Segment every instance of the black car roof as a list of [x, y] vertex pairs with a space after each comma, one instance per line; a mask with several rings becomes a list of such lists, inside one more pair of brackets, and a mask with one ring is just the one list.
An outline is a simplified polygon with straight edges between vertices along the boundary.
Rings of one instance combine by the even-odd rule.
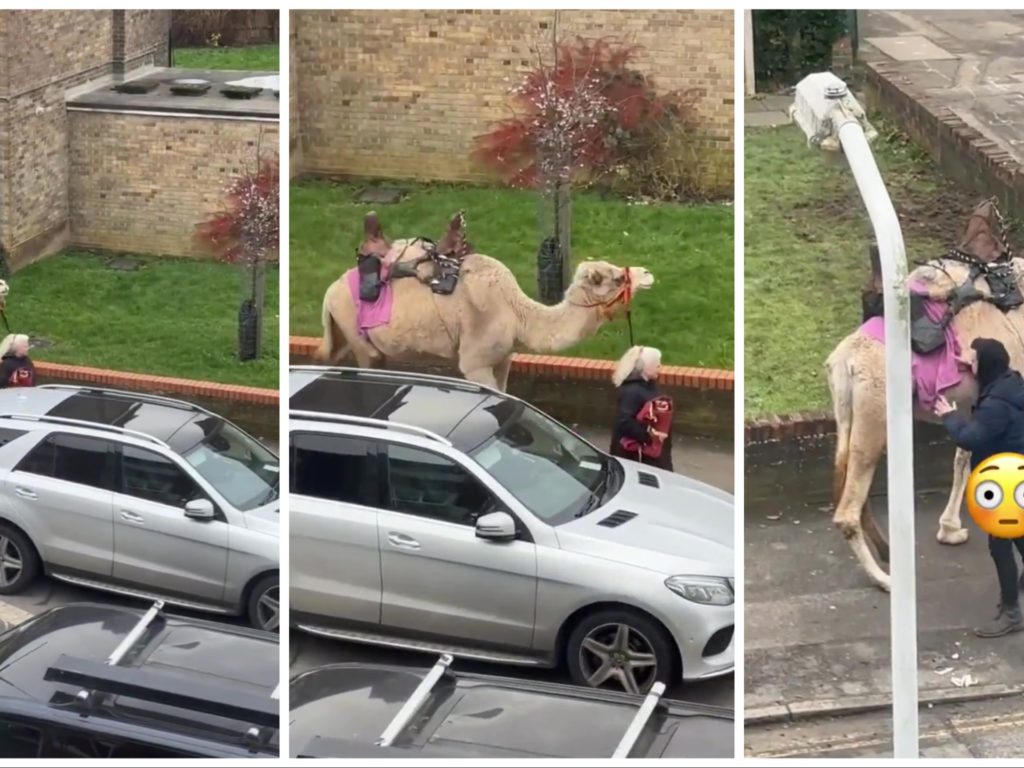
[[49, 410], [46, 415], [126, 428], [150, 435], [168, 443], [172, 449], [180, 453], [186, 451], [198, 443], [203, 435], [223, 420], [190, 405], [169, 400], [153, 401], [142, 395], [134, 396], [130, 393], [110, 392], [102, 390], [85, 390], [72, 394]]
[[345, 370], [321, 372], [290, 397], [289, 405], [292, 410], [317, 412], [376, 419], [426, 429], [448, 439], [458, 450], [469, 451], [497, 432], [503, 422], [524, 407], [520, 401], [463, 382], [426, 379], [421, 380], [403, 375], [389, 376], [386, 371], [367, 374]]
[[[642, 697], [547, 683], [447, 671], [437, 684], [412, 725], [383, 757], [395, 757], [395, 748], [416, 753], [415, 757], [559, 757], [610, 758], [637, 713]], [[424, 670], [382, 665], [338, 664], [305, 672], [291, 681], [292, 752], [307, 757], [372, 757], [374, 744], [423, 679]], [[639, 757], [716, 758], [733, 756], [733, 717], [729, 710], [663, 699], [639, 737], [632, 755]]]
[[[87, 686], [62, 681], [61, 669], [71, 674], [95, 673], [94, 665], [102, 665], [141, 620], [146, 611], [104, 604], [76, 603], [51, 609], [0, 635], [0, 709], [16, 706], [21, 713], [34, 709], [38, 719], [84, 713], [76, 710], [75, 695]], [[137, 671], [140, 686], [148, 680], [171, 680], [185, 692], [192, 683], [197, 691], [216, 691], [227, 700], [272, 700], [264, 709], [276, 710], [275, 692], [278, 685], [278, 644], [274, 636], [245, 628], [158, 613], [116, 667], [99, 667], [114, 679], [119, 676], [131, 683], [132, 671]], [[183, 737], [239, 746], [253, 723], [241, 718], [194, 711], [174, 704], [170, 697], [147, 698], [140, 689], [135, 696], [122, 693], [100, 697], [88, 708], [89, 721], [129, 721], [142, 728], [173, 732]], [[264, 729], [267, 744], [277, 748], [277, 726]]]

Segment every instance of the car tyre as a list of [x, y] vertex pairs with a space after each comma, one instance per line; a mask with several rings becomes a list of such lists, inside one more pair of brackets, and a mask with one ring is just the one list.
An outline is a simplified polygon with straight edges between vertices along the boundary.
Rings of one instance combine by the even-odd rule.
[[279, 577], [276, 573], [259, 578], [250, 591], [247, 610], [250, 624], [258, 629], [275, 632], [279, 631]]
[[41, 566], [41, 562], [34, 546], [26, 536], [15, 528], [0, 525], [0, 594], [6, 595], [19, 593], [28, 587], [38, 576]]
[[639, 612], [626, 609], [605, 609], [586, 615], [572, 629], [566, 645], [566, 660], [569, 673], [575, 684], [590, 687], [601, 687], [641, 694], [646, 693], [655, 682], [660, 681], [670, 684], [677, 680], [678, 653], [671, 636], [653, 619]]

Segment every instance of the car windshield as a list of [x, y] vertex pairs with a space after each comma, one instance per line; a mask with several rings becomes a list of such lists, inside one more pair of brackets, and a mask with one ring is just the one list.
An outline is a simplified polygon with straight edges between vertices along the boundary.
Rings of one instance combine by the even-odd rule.
[[263, 445], [228, 422], [221, 419], [206, 419], [203, 424], [203, 436], [195, 446], [183, 454], [183, 458], [231, 504], [238, 509], [246, 511], [277, 500], [279, 492], [279, 459]]
[[555, 421], [524, 403], [517, 402], [496, 433], [468, 452], [471, 457], [536, 516], [554, 526], [587, 513], [598, 506], [619, 489], [618, 465], [601, 452]]

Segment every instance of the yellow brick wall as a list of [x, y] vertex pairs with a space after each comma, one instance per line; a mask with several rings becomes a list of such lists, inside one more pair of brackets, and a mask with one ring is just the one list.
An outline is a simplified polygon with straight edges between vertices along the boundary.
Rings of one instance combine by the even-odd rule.
[[[486, 132], [490, 123], [507, 116], [507, 89], [536, 63], [536, 46], [549, 44], [554, 11], [489, 10], [461, 11], [440, 10], [398, 11], [293, 11], [293, 90], [297, 91], [299, 120], [290, 127], [300, 138], [304, 171], [386, 177], [468, 180], [487, 178], [469, 159], [474, 136]], [[708, 152], [720, 153], [719, 164], [731, 167], [733, 123], [733, 11], [635, 11], [561, 11], [558, 23], [563, 36], [618, 37], [642, 47], [635, 66], [653, 79], [660, 91], [693, 87], [700, 91], [699, 114], [702, 129], [712, 140]]]
[[245, 121], [103, 113], [70, 112], [70, 214], [72, 244], [83, 247], [168, 255], [210, 257], [194, 239], [195, 227], [223, 206], [225, 187], [232, 177], [255, 165], [256, 145], [262, 127], [262, 152], [267, 156], [278, 157], [278, 124]]

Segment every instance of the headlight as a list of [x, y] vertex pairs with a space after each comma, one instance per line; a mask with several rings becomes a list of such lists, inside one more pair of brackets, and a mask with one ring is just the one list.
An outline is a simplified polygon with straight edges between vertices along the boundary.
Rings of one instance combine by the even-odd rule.
[[665, 581], [665, 585], [672, 591], [688, 600], [700, 604], [722, 606], [731, 605], [734, 601], [734, 594], [730, 579], [716, 577], [694, 576], [679, 575], [670, 577]]

